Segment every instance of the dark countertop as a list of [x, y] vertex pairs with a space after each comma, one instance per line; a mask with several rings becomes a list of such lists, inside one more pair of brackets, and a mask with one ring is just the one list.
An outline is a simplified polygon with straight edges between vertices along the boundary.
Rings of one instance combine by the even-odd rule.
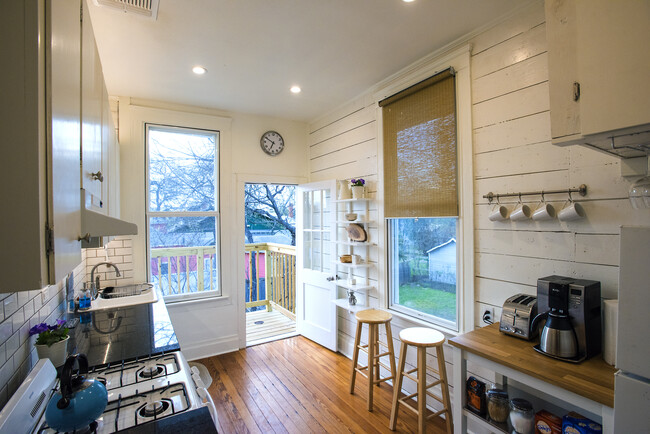
[[90, 366], [102, 365], [180, 349], [175, 333], [164, 302], [160, 296], [158, 302], [151, 304], [146, 304], [89, 312], [68, 313], [67, 319], [79, 318], [80, 322], [76, 327], [70, 330], [70, 338], [69, 351], [86, 354]]
[[[79, 318], [79, 324], [70, 330], [69, 350], [73, 353], [79, 352], [87, 355], [89, 367], [97, 366], [180, 349], [176, 336], [163, 299], [159, 294], [159, 302], [90, 312], [67, 313], [67, 319]], [[157, 433], [217, 433], [207, 407], [198, 409], [190, 411], [122, 431], [120, 433], [138, 434]]]

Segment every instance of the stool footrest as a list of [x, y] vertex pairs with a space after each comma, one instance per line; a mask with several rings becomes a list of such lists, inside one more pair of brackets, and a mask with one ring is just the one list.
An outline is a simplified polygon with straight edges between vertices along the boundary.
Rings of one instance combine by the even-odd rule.
[[444, 404], [444, 402], [442, 398], [432, 393], [433, 392], [426, 391], [426, 394], [430, 396], [440, 402]]
[[426, 417], [428, 419], [439, 416], [444, 413], [448, 413], [447, 416], [448, 418], [450, 415], [449, 409], [445, 408], [441, 410], [430, 415]]
[[428, 366], [426, 368], [428, 371], [433, 372], [436, 376], [440, 377], [441, 376], [439, 371], [435, 369]]
[[418, 410], [409, 404], [403, 401], [408, 398], [404, 398], [399, 400], [400, 404], [404, 406], [406, 408], [410, 410], [416, 414], [419, 414]]
[[410, 374], [416, 371], [417, 371], [417, 367], [408, 371], [404, 371], [404, 374]]
[[426, 389], [428, 389], [432, 387], [440, 384], [444, 382], [442, 379], [440, 379], [426, 386]]
[[410, 399], [416, 396], [417, 396], [417, 392], [412, 394], [411, 394], [400, 399], [400, 402], [402, 402], [402, 401]]
[[387, 351], [387, 352], [379, 354], [378, 354], [374, 357], [380, 358], [378, 357], [382, 357], [393, 354], [389, 351]]
[[394, 379], [394, 376], [388, 376], [390, 377], [381, 378], [378, 380], [373, 381], [374, 384], [379, 384], [386, 381], [393, 379]]
[[418, 382], [418, 378], [409, 374], [405, 372], [406, 373], [403, 373], [404, 376], [408, 378], [417, 383]]
[[378, 364], [379, 365], [386, 369], [387, 371], [391, 372], [391, 370], [390, 366], [387, 365], [382, 362], [379, 361]]

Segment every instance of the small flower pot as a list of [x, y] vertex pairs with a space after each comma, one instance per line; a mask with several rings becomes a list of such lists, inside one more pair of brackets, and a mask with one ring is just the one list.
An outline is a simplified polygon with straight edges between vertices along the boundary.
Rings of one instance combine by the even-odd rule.
[[67, 346], [69, 339], [69, 335], [63, 340], [55, 343], [50, 346], [46, 345], [35, 345], [39, 359], [49, 359], [55, 367], [59, 367], [65, 363], [67, 356]]
[[365, 194], [365, 186], [352, 186], [351, 188], [352, 194], [352, 198], [355, 199], [360, 199], [364, 198]]

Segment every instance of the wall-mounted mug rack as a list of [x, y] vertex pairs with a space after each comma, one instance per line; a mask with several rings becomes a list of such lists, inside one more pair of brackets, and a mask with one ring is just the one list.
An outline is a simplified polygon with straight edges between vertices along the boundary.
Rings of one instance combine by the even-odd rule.
[[578, 193], [582, 196], [586, 196], [587, 192], [587, 187], [584, 183], [577, 188], [573, 188], [561, 190], [545, 190], [528, 192], [508, 193], [502, 194], [490, 192], [484, 195], [483, 194], [483, 198], [487, 198], [490, 203], [495, 199], [499, 200], [500, 198], [507, 197], [517, 197], [526, 196], [539, 195], [543, 196], [551, 194], [565, 194]]

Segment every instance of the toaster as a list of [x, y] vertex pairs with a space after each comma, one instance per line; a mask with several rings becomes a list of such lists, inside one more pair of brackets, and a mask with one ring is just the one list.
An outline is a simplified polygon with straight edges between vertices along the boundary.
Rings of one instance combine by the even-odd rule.
[[499, 328], [501, 332], [524, 339], [529, 340], [533, 338], [537, 335], [537, 330], [530, 330], [530, 326], [537, 313], [537, 297], [524, 294], [517, 294], [507, 299], [504, 304], [502, 310]]

